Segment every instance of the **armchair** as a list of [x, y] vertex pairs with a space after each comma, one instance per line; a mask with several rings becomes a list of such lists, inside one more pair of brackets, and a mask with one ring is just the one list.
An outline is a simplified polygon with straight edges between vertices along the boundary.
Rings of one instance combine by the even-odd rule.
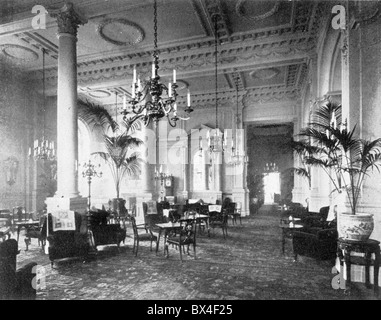
[[[139, 243], [142, 241], [149, 241], [150, 243], [150, 249], [152, 252], [152, 245], [154, 241], [156, 244], [156, 253], [158, 250], [158, 242], [157, 244], [158, 237], [152, 233], [151, 227], [146, 224], [142, 224], [138, 225], [136, 223], [135, 217], [132, 216], [130, 219], [131, 219], [134, 237], [133, 252], [137, 257], [139, 247]], [[141, 232], [138, 230], [143, 230], [146, 232]]]
[[96, 211], [90, 211], [90, 229], [92, 233], [95, 247], [101, 245], [105, 245], [116, 244], [119, 251], [120, 243], [125, 240], [126, 236], [126, 230], [121, 227], [119, 223], [115, 223], [109, 224], [107, 218], [110, 212], [103, 210], [98, 210]]
[[32, 284], [36, 282], [32, 280], [36, 277], [37, 262], [31, 262], [16, 270], [16, 262], [17, 254], [19, 254], [18, 245], [17, 241], [14, 239], [8, 239], [1, 243], [0, 244], [0, 300], [34, 300], [36, 297], [36, 287]]
[[228, 215], [226, 211], [222, 209], [222, 205], [209, 205], [209, 224], [208, 235], [210, 238], [210, 229], [220, 228], [222, 229], [223, 237], [226, 238], [227, 234], [227, 223]]
[[336, 256], [338, 232], [337, 231], [336, 221], [327, 221], [327, 216], [330, 208], [327, 206], [320, 209], [319, 213], [310, 213], [304, 217], [301, 217], [301, 223], [305, 226], [301, 229], [293, 232], [293, 243], [294, 257], [296, 261], [298, 255], [309, 256], [321, 260], [325, 260], [334, 259]]
[[[83, 260], [87, 259], [90, 247], [88, 239], [86, 214], [81, 214], [75, 211], [75, 230], [69, 231], [64, 231], [62, 230], [53, 232], [52, 214], [48, 213], [48, 219], [45, 219], [42, 230], [42, 234], [48, 234], [47, 239], [49, 245], [48, 250], [52, 267], [54, 262], [54, 261], [69, 258], [82, 258]], [[48, 227], [48, 233], [46, 232]]]
[[185, 253], [185, 245], [187, 248], [187, 253], [189, 256], [189, 249], [191, 244], [193, 247], [194, 259], [196, 259], [196, 221], [197, 220], [193, 219], [180, 220], [180, 226], [176, 232], [172, 232], [167, 235], [165, 246], [166, 257], [169, 258], [169, 245], [176, 247], [179, 250], [181, 263], [183, 261], [183, 253]]
[[158, 233], [159, 231], [157, 227], [155, 226], [156, 224], [166, 222], [166, 219], [165, 219], [163, 210], [167, 210], [167, 206], [165, 204], [156, 202], [157, 201], [148, 201], [142, 203], [143, 207], [144, 221], [145, 226], [143, 227], [149, 227], [153, 232]]

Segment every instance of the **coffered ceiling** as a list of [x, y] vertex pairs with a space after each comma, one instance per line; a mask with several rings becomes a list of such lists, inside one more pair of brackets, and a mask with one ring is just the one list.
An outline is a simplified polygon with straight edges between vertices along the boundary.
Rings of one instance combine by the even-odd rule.
[[[214, 13], [219, 13], [217, 54], [218, 96], [221, 101], [229, 99], [236, 93], [235, 79], [238, 79], [240, 95], [244, 93], [253, 101], [264, 101], [274, 99], [296, 99], [305, 80], [308, 58], [316, 51], [317, 32], [327, 6], [317, 1], [197, 0], [158, 0], [158, 25], [159, 73], [164, 83], [170, 81], [173, 68], [177, 70], [180, 100], [184, 103], [187, 87], [192, 93], [192, 105], [199, 107], [214, 106], [215, 92], [215, 33], [212, 17]], [[115, 104], [115, 93], [129, 95], [134, 65], [143, 80], [150, 76], [154, 43], [153, 0], [78, 0], [73, 2], [75, 9], [87, 19], [87, 23], [79, 27], [77, 47], [79, 96], [107, 106]], [[45, 29], [34, 29], [31, 22], [35, 15], [31, 9], [36, 5], [41, 5], [48, 9], [61, 7], [65, 1], [53, 0], [5, 0], [1, 1], [0, 54], [5, 61], [24, 71], [32, 83], [42, 83], [42, 47], [47, 50], [46, 64], [47, 92], [51, 95], [56, 95], [58, 47], [57, 25], [54, 19], [47, 15]]]

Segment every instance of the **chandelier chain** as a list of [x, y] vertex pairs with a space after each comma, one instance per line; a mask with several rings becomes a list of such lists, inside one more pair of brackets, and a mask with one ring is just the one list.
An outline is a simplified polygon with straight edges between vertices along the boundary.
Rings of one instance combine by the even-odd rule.
[[217, 68], [218, 62], [218, 25], [217, 23], [218, 17], [216, 14], [214, 17], [215, 37], [215, 103], [216, 123], [216, 131], [218, 127], [218, 72]]
[[45, 94], [46, 96], [45, 77], [45, 59], [46, 49], [44, 48], [42, 48], [42, 53], [43, 53], [42, 57], [43, 63], [43, 123], [43, 138], [45, 138], [46, 122], [46, 114], [45, 116], [46, 110], [46, 101]]
[[[127, 102], [125, 99], [122, 112], [124, 121], [130, 124], [136, 120], [141, 119], [146, 127], [152, 120], [156, 124], [162, 117], [167, 117], [168, 122], [172, 127], [176, 127], [176, 122], [180, 120], [189, 120], [189, 114], [193, 111], [190, 104], [190, 93], [188, 88], [187, 99], [187, 105], [184, 111], [188, 116], [184, 117], [178, 115], [177, 104], [176, 102], [178, 94], [175, 90], [179, 87], [176, 82], [176, 69], [173, 70], [173, 81], [169, 81], [168, 86], [162, 83], [158, 74], [159, 66], [158, 33], [157, 0], [154, 0], [153, 20], [154, 30], [154, 41], [152, 69], [152, 75], [149, 80], [145, 82], [143, 87], [141, 87], [140, 77], [137, 77], [135, 66], [133, 72], [133, 79], [131, 89], [131, 99], [128, 103], [132, 106], [127, 109]], [[167, 98], [161, 95], [166, 92]], [[149, 94], [150, 99], [146, 100]]]
[[154, 0], [154, 52], [153, 54], [155, 66], [156, 72], [157, 75], [158, 65], [158, 39], [157, 41], [158, 36], [157, 15], [157, 0]]

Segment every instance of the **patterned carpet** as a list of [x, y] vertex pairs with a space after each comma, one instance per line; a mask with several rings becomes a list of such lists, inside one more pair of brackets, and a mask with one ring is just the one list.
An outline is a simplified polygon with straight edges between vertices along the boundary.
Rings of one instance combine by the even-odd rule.
[[231, 225], [229, 220], [228, 237], [224, 239], [220, 230], [216, 229], [209, 238], [201, 233], [197, 238], [196, 260], [192, 251], [190, 256], [185, 255], [181, 264], [179, 252], [172, 248], [168, 251], [170, 255], [167, 259], [163, 253], [163, 243], [160, 243], [159, 254], [150, 251], [148, 243], [141, 243], [137, 258], [132, 253], [131, 226], [127, 227], [128, 238], [118, 254], [116, 246], [99, 247], [98, 259], [84, 263], [76, 260], [57, 262], [52, 269], [48, 258], [37, 244], [37, 240], [33, 239], [29, 251], [25, 251], [22, 233], [20, 237], [20, 252], [17, 262], [19, 267], [32, 260], [44, 267], [45, 279], [41, 281], [37, 294], [37, 300], [370, 300], [374, 299], [372, 290], [362, 288], [363, 284], [356, 285], [349, 296], [344, 294], [343, 290], [332, 288], [331, 281], [334, 276], [331, 272], [333, 265], [330, 261], [320, 261], [302, 256], [297, 262], [293, 261], [291, 243], [287, 241], [285, 254], [281, 254], [281, 233], [278, 226], [279, 216], [267, 213], [248, 217], [242, 219], [242, 225]]

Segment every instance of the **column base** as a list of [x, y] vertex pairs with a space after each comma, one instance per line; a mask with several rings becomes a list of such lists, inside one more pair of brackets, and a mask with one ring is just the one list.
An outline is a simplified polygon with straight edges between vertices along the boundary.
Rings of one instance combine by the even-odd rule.
[[50, 197], [46, 198], [45, 202], [47, 206], [47, 212], [50, 213], [59, 210], [68, 210], [75, 211], [79, 213], [86, 213], [87, 209], [88, 199], [80, 196], [78, 197], [70, 198], [66, 198]]

